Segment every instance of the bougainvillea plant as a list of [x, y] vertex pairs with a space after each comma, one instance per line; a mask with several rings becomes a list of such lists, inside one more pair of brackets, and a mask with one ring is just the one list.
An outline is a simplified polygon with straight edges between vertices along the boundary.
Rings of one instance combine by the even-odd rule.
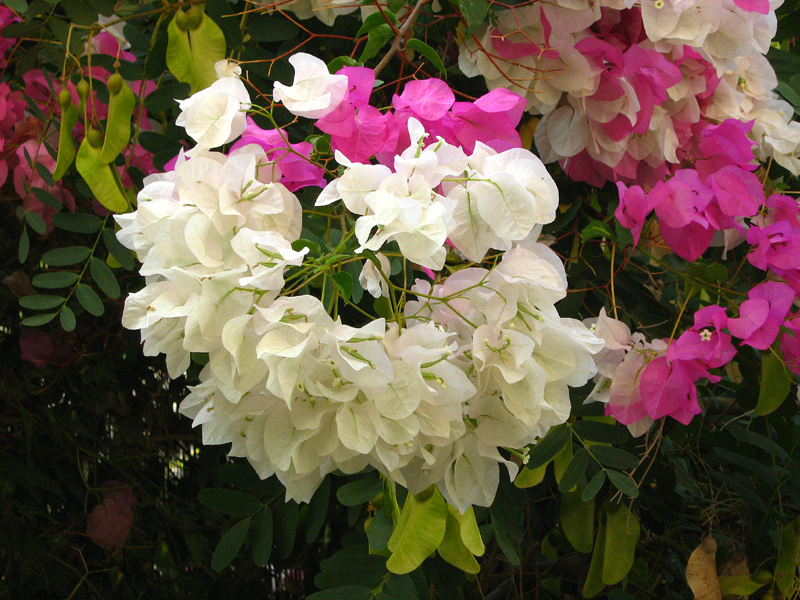
[[[3, 341], [17, 349], [7, 389], [48, 399], [37, 409], [17, 399], [7, 417], [12, 471], [26, 461], [35, 474], [28, 483], [9, 474], [0, 489], [11, 508], [2, 527], [34, 526], [22, 553], [3, 548], [10, 583], [72, 598], [145, 590], [200, 598], [247, 592], [317, 598], [645, 598], [800, 597], [800, 495], [796, 375], [800, 375], [800, 122], [800, 56], [793, 40], [800, 18], [795, 2], [756, 0], [549, 2], [426, 1], [142, 2], [13, 0], [1, 7], [0, 174], [11, 251], [5, 263]], [[77, 465], [42, 468], [40, 455], [57, 457], [77, 451]], [[25, 514], [25, 502], [37, 486], [55, 497]], [[77, 389], [103, 391], [93, 404], [79, 401]], [[45, 422], [60, 432], [44, 439]]]

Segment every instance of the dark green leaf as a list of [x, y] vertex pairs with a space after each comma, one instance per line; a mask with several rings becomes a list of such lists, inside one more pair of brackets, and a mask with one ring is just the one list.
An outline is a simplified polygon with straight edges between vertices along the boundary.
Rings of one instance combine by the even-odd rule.
[[[146, 97], [144, 103], [148, 111], [153, 112], [159, 112], [174, 109], [178, 106], [177, 99], [186, 99], [189, 95], [191, 86], [188, 83], [175, 81], [161, 86]], [[140, 142], [142, 136], [150, 132], [142, 132], [139, 134]]]
[[76, 264], [85, 261], [91, 254], [90, 248], [83, 246], [71, 246], [56, 249], [46, 252], [42, 257], [42, 261], [46, 264], [53, 267], [60, 266], [66, 266]]
[[[273, 496], [281, 492], [283, 487], [275, 476], [262, 480], [249, 463], [230, 463], [221, 466], [218, 470], [218, 476], [221, 481], [241, 490], [250, 492], [254, 494]], [[199, 364], [204, 365], [208, 363], [208, 355], [204, 353], [202, 354], [193, 354], [192, 359]]]
[[550, 462], [567, 444], [571, 438], [571, 432], [565, 427], [561, 426], [551, 429], [536, 445], [531, 448], [526, 468], [531, 469], [535, 469]]
[[74, 330], [76, 326], [76, 320], [73, 310], [67, 306], [64, 306], [60, 313], [60, 323], [62, 327], [65, 331], [70, 332]]
[[321, 572], [314, 578], [314, 584], [320, 589], [334, 589], [341, 586], [350, 585], [361, 585], [371, 588], [377, 587], [387, 572], [385, 557], [369, 554], [369, 548], [365, 545], [359, 545], [352, 549], [348, 548], [340, 551], [320, 562]]
[[201, 504], [213, 510], [237, 516], [248, 516], [254, 514], [263, 508], [263, 503], [256, 497], [248, 493], [237, 490], [232, 490], [216, 488], [208, 488], [200, 491], [198, 498]]
[[599, 238], [606, 238], [613, 239], [614, 237], [613, 232], [609, 224], [605, 222], [597, 220], [592, 220], [581, 232], [581, 237], [583, 240], [587, 240]]
[[388, 24], [395, 25], [397, 22], [397, 16], [390, 10], [385, 9], [381, 12], [379, 11], [371, 14], [364, 19], [362, 24], [355, 37], [360, 37], [375, 28], [383, 24]]
[[628, 475], [614, 470], [608, 470], [606, 473], [612, 484], [625, 494], [632, 498], [638, 497], [639, 491], [634, 482]]
[[585, 440], [610, 444], [622, 444], [630, 438], [627, 428], [597, 421], [586, 419], [573, 422], [572, 428], [579, 437]]
[[336, 271], [331, 277], [340, 291], [340, 293], [344, 300], [347, 301], [351, 298], [353, 290], [353, 280], [350, 274], [345, 271]]
[[214, 551], [211, 562], [212, 569], [219, 572], [226, 568], [236, 556], [241, 548], [247, 535], [250, 523], [250, 519], [248, 518], [241, 521], [225, 532]]
[[49, 170], [41, 162], [35, 162], [34, 166], [37, 172], [46, 184], [51, 187], [55, 187], [55, 183], [53, 177]]
[[372, 592], [370, 588], [352, 585], [345, 586], [328, 589], [316, 592], [307, 597], [307, 600], [370, 600], [372, 597]]
[[94, 256], [90, 261], [90, 271], [98, 287], [110, 298], [115, 299], [120, 296], [120, 290], [119, 285], [111, 269], [101, 260]]
[[382, 492], [383, 488], [383, 483], [381, 479], [361, 479], [346, 484], [337, 490], [337, 498], [342, 505], [349, 506], [355, 506], [368, 501]]
[[70, 232], [88, 234], [99, 231], [103, 223], [102, 219], [94, 215], [79, 213], [59, 213], [53, 216], [53, 222], [56, 227]]
[[20, 263], [25, 263], [28, 257], [30, 249], [30, 239], [28, 234], [27, 229], [23, 229], [19, 242], [18, 247], [18, 259]]
[[733, 437], [742, 442], [759, 448], [782, 460], [788, 459], [788, 455], [784, 449], [774, 441], [763, 435], [745, 428], [737, 423], [731, 423], [725, 428]]
[[339, 56], [331, 61], [328, 65], [329, 73], [334, 74], [340, 69], [344, 66], [361, 66], [361, 63], [353, 58], [348, 56]]
[[466, 34], [469, 35], [483, 23], [488, 14], [488, 4], [486, 0], [457, 0], [457, 4], [462, 14], [467, 25], [467, 30]]
[[572, 490], [579, 482], [584, 475], [585, 471], [589, 464], [590, 458], [586, 448], [581, 448], [573, 457], [563, 474], [559, 483], [559, 490], [563, 493]]
[[43, 203], [48, 206], [57, 210], [60, 210], [62, 206], [61, 202], [52, 194], [46, 190], [40, 188], [32, 187], [31, 190], [35, 197]]
[[55, 289], [69, 287], [73, 285], [78, 279], [78, 275], [75, 273], [63, 272], [51, 272], [34, 275], [32, 282], [34, 286], [47, 289]]
[[392, 533], [393, 524], [384, 507], [384, 508], [376, 512], [375, 516], [371, 520], [368, 533], [368, 537], [370, 548], [375, 551], [380, 551], [386, 548]]
[[590, 448], [592, 456], [598, 461], [605, 466], [618, 469], [634, 469], [639, 465], [639, 461], [638, 457], [626, 451], [619, 448], [607, 446], [601, 446], [595, 445]]
[[444, 64], [438, 53], [431, 47], [420, 40], [413, 38], [407, 42], [406, 47], [419, 53], [427, 59], [442, 73], [446, 76], [447, 72]]
[[101, 316], [104, 312], [104, 306], [98, 295], [96, 293], [91, 287], [83, 283], [79, 283], [76, 289], [76, 296], [78, 301], [86, 311], [95, 316]]
[[103, 239], [107, 249], [112, 256], [120, 263], [124, 269], [130, 271], [134, 269], [135, 265], [134, 258], [132, 252], [121, 244], [118, 240], [113, 230], [106, 227], [103, 231]]
[[522, 563], [513, 544], [507, 535], [503, 532], [495, 529], [495, 538], [501, 550], [511, 564], [518, 566]]
[[606, 479], [606, 473], [602, 470], [600, 470], [590, 479], [583, 491], [581, 498], [584, 502], [589, 500], [595, 497], [602, 487]]
[[330, 477], [326, 477], [314, 494], [308, 506], [307, 518], [305, 528], [305, 540], [309, 544], [316, 540], [324, 524], [327, 515], [330, 498]]
[[262, 42], [280, 42], [290, 40], [294, 38], [299, 34], [300, 30], [296, 25], [287, 19], [275, 16], [276, 17], [265, 17], [251, 20], [248, 24], [248, 34], [257, 41]]
[[268, 506], [265, 506], [263, 510], [253, 520], [253, 525], [252, 546], [254, 562], [260, 566], [266, 566], [269, 561], [272, 549], [273, 541], [273, 523], [272, 514]]
[[274, 516], [275, 524], [275, 550], [274, 554], [277, 559], [284, 559], [290, 556], [295, 543], [299, 505], [290, 499], [289, 501], [278, 506], [277, 510]]
[[377, 55], [388, 40], [394, 36], [394, 32], [388, 24], [384, 24], [376, 27], [369, 32], [367, 41], [358, 62], [363, 63]]
[[24, 326], [28, 326], [32, 327], [44, 325], [44, 324], [48, 323], [54, 319], [57, 313], [47, 313], [45, 314], [40, 314], [31, 316], [24, 319], [20, 322]]
[[42, 310], [53, 309], [63, 304], [64, 300], [62, 297], [53, 295], [42, 295], [35, 294], [27, 296], [21, 297], [19, 301], [20, 306], [27, 309]]
[[29, 226], [37, 233], [41, 235], [46, 233], [47, 226], [44, 220], [36, 213], [31, 211], [26, 213], [26, 219]]
[[761, 353], [761, 384], [757, 404], [755, 410], [757, 415], [765, 416], [773, 412], [787, 399], [792, 383], [792, 378], [788, 372], [776, 343], [774, 347]]

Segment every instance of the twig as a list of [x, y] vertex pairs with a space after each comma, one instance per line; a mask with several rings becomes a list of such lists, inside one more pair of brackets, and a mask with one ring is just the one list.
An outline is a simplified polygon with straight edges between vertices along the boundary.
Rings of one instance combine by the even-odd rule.
[[422, 8], [430, 0], [420, 0], [414, 7], [398, 31], [393, 42], [391, 47], [378, 64], [374, 70], [376, 77], [389, 61], [399, 50], [406, 33], [413, 27], [414, 23]]

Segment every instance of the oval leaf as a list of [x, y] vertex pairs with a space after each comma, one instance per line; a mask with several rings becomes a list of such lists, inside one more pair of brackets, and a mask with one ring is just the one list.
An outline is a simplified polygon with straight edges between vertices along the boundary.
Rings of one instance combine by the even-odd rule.
[[263, 508], [263, 503], [256, 497], [243, 491], [214, 488], [200, 490], [198, 497], [199, 502], [208, 508], [216, 511], [238, 516], [248, 516], [254, 514]]
[[241, 521], [228, 530], [222, 537], [215, 549], [212, 557], [211, 564], [212, 569], [219, 572], [226, 568], [236, 556], [241, 548], [247, 535], [250, 522], [250, 518]]
[[42, 257], [42, 261], [49, 266], [66, 266], [76, 264], [85, 261], [91, 254], [91, 249], [83, 246], [72, 246], [57, 249], [46, 252]]
[[78, 276], [76, 273], [64, 272], [49, 272], [35, 275], [32, 279], [32, 284], [37, 287], [48, 289], [55, 289], [69, 287], [73, 285], [78, 280]]
[[101, 316], [104, 312], [104, 305], [95, 291], [89, 286], [80, 282], [76, 289], [76, 296], [78, 301], [86, 311], [95, 316]]
[[253, 520], [253, 525], [252, 546], [254, 562], [260, 566], [266, 566], [269, 561], [272, 549], [273, 541], [273, 522], [272, 513], [267, 505]]
[[100, 289], [105, 294], [112, 299], [117, 299], [120, 295], [120, 290], [119, 285], [111, 269], [101, 260], [94, 256], [90, 262], [90, 271], [95, 282]]
[[401, 574], [408, 573], [420, 566], [425, 559], [439, 547], [445, 535], [448, 511], [447, 504], [437, 488], [432, 487], [417, 495], [408, 494], [400, 519], [388, 544], [389, 549], [393, 552], [385, 565], [392, 573]]

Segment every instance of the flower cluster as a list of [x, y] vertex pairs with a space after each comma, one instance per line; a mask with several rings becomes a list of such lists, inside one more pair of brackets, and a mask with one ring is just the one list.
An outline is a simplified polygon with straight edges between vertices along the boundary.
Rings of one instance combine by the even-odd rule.
[[[433, 484], [462, 512], [472, 504], [491, 505], [498, 483], [500, 462], [514, 475], [517, 467], [507, 454], [533, 442], [570, 415], [568, 386], [581, 385], [596, 373], [592, 355], [604, 346], [581, 322], [560, 318], [554, 304], [566, 295], [566, 277], [558, 256], [535, 240], [540, 225], [554, 219], [558, 191], [539, 160], [523, 148], [492, 149], [496, 136], [474, 134], [470, 152], [439, 137], [435, 142], [413, 113], [405, 120], [408, 141], [389, 166], [368, 162], [377, 148], [359, 162], [337, 150], [343, 173], [322, 190], [316, 205], [341, 207], [342, 242], [318, 257], [300, 237], [305, 209], [283, 181], [314, 186], [322, 173], [316, 165], [300, 170], [298, 161], [311, 162], [303, 147], [288, 142], [279, 130], [263, 131], [243, 120], [246, 90], [237, 78], [225, 77], [182, 103], [181, 121], [199, 145], [178, 158], [172, 171], [147, 178], [134, 213], [118, 216], [120, 242], [137, 253], [147, 285], [127, 299], [122, 324], [141, 331], [146, 355], [165, 354], [170, 375], [175, 378], [189, 367], [191, 353], [207, 353], [208, 361], [180, 410], [202, 427], [204, 444], [232, 443], [231, 454], [246, 457], [263, 478], [277, 473], [291, 498], [308, 501], [326, 474], [336, 470], [352, 474], [370, 465], [415, 493]], [[359, 102], [360, 90], [349, 88], [352, 72], [343, 75], [302, 69], [311, 59], [305, 55], [292, 61], [299, 70], [293, 87], [276, 85], [275, 94], [289, 110], [323, 121], [347, 102]], [[397, 307], [390, 318], [370, 318], [347, 324], [337, 315], [337, 303], [308, 293], [307, 282], [349, 262], [362, 262], [361, 284], [374, 296], [389, 295]], [[491, 268], [468, 268], [402, 289], [391, 278], [391, 259], [430, 273], [442, 269], [449, 243], [478, 264], [490, 248], [507, 251], [491, 259]], [[423, 99], [413, 94], [442, 85], [411, 86], [405, 110], [422, 110]], [[227, 143], [245, 133], [226, 155], [208, 146]]]
[[462, 45], [458, 64], [468, 76], [483, 75], [490, 88], [507, 87], [526, 95], [528, 111], [544, 115], [536, 130], [535, 141], [545, 163], [558, 160], [571, 178], [600, 186], [606, 181], [636, 182], [650, 187], [673, 171], [687, 158], [686, 150], [708, 125], [730, 119], [746, 122], [755, 121], [750, 137], [759, 143], [758, 160], [770, 157], [796, 174], [800, 168], [800, 125], [791, 121], [794, 112], [790, 105], [776, 96], [777, 77], [765, 56], [776, 29], [775, 9], [780, 2], [737, 2], [733, 0], [698, 2], [659, 0], [634, 5], [633, 1], [573, 2], [537, 3], [500, 12], [496, 25], [484, 27]]

